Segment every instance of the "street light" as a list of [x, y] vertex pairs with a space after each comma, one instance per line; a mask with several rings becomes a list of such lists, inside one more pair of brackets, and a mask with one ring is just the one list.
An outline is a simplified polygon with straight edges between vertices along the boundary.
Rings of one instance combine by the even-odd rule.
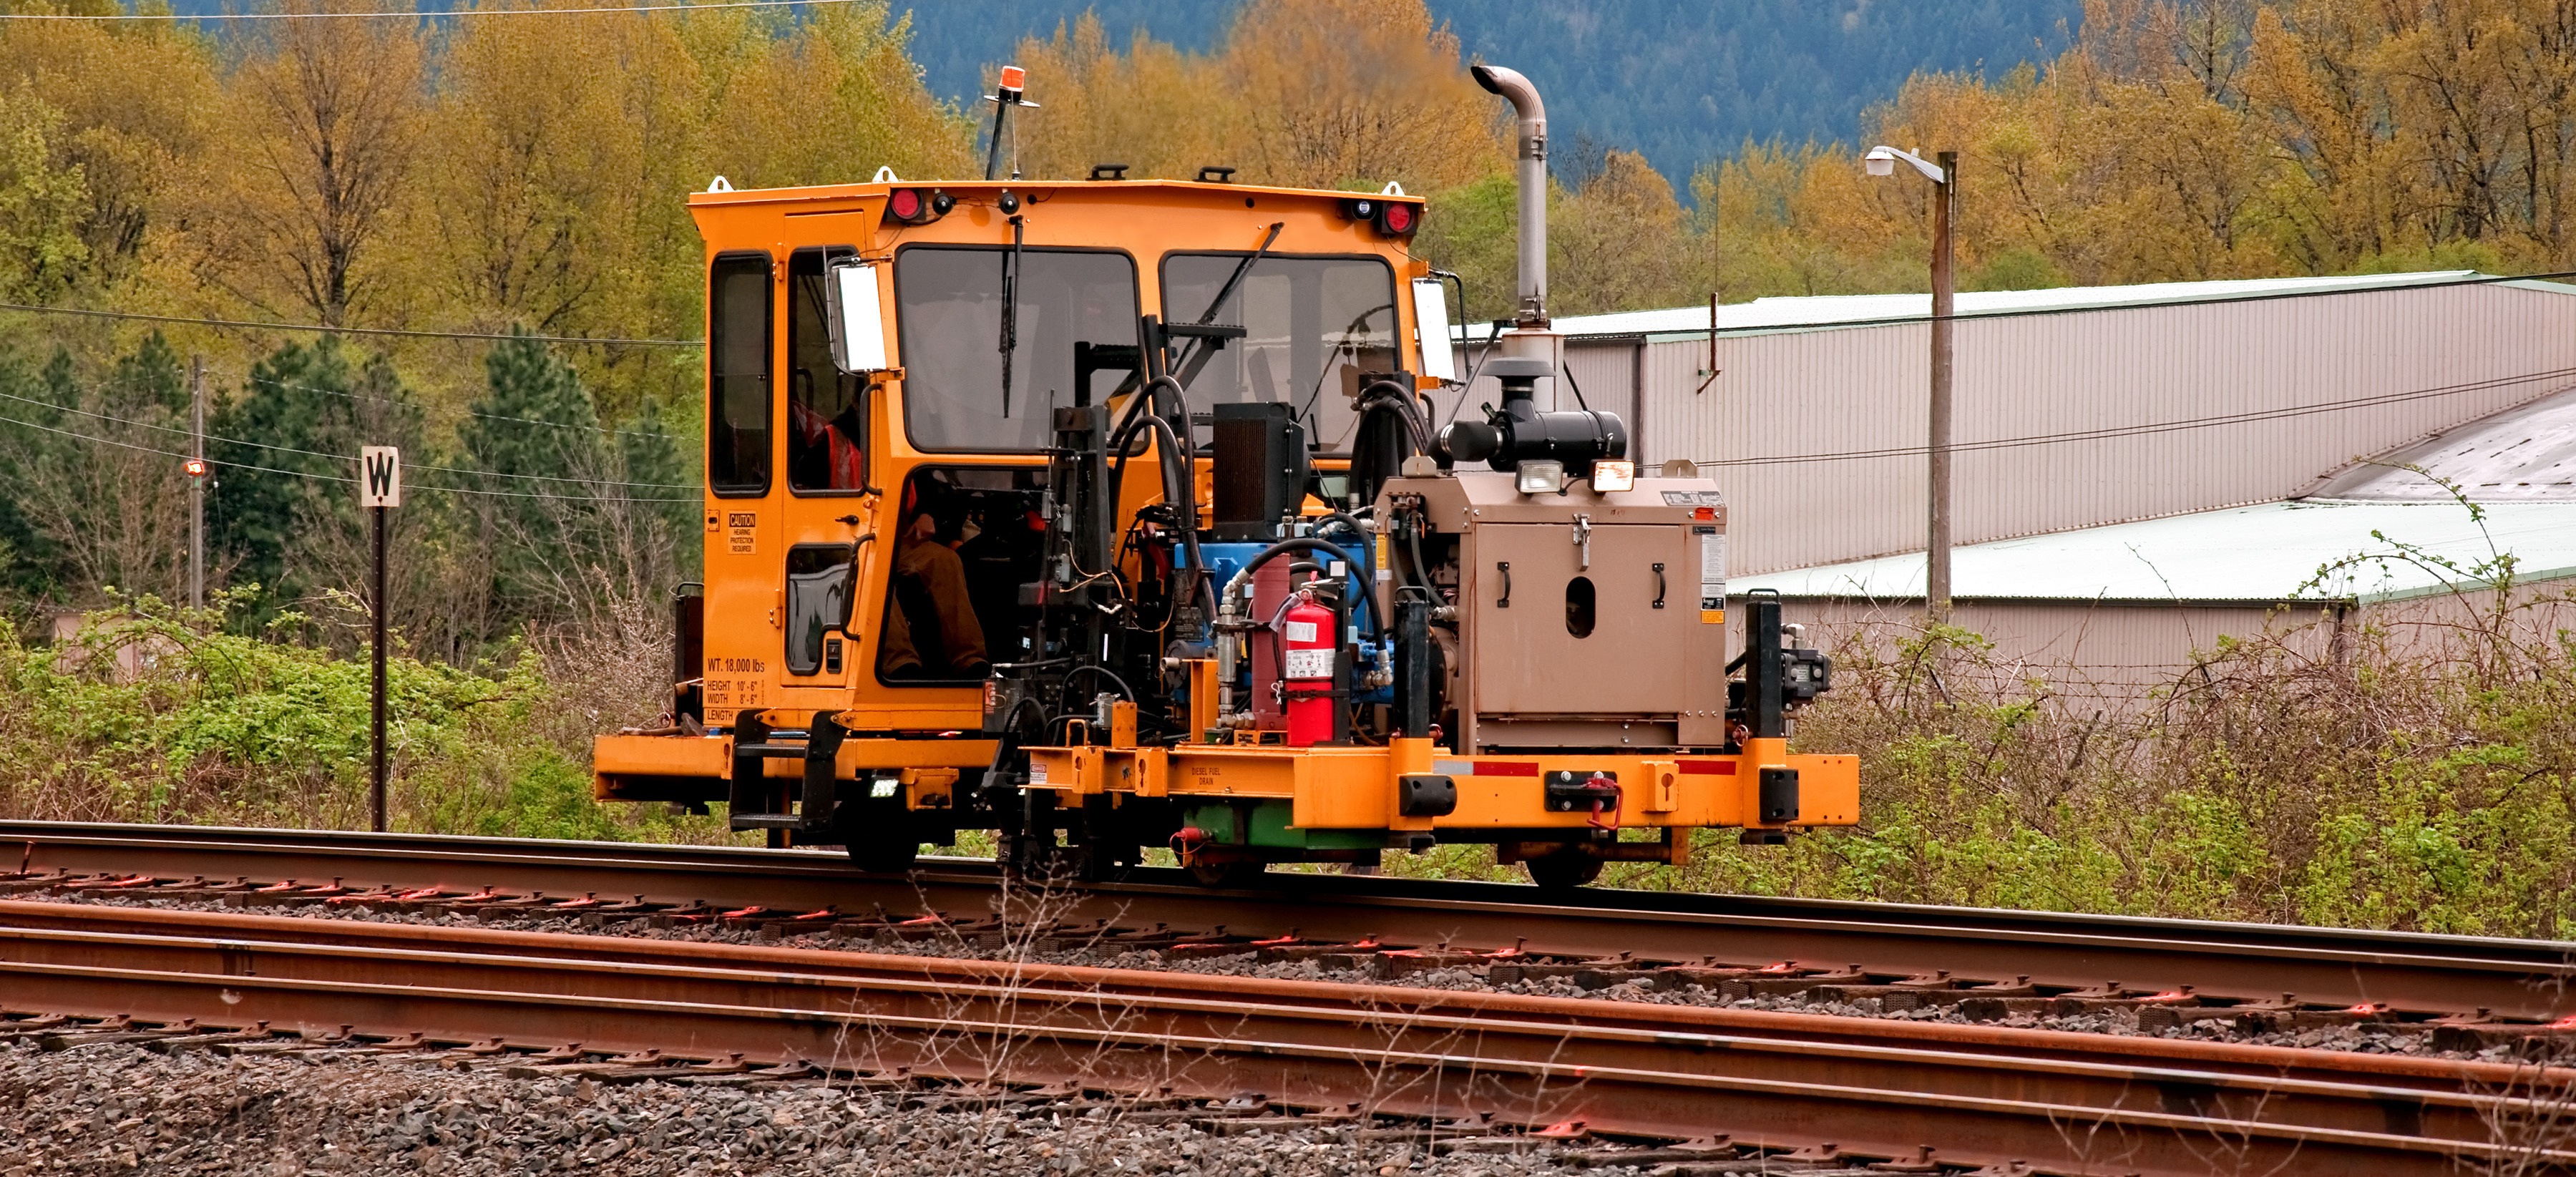
[[1947, 620], [1951, 601], [1951, 554], [1950, 532], [1952, 333], [1954, 283], [1952, 231], [1956, 200], [1956, 151], [1938, 152], [1936, 164], [1906, 151], [1879, 144], [1862, 157], [1866, 174], [1877, 177], [1893, 176], [1898, 160], [1908, 163], [1934, 185], [1931, 269], [1932, 295], [1928, 460], [1928, 501], [1926, 575], [1926, 616], [1933, 621]]

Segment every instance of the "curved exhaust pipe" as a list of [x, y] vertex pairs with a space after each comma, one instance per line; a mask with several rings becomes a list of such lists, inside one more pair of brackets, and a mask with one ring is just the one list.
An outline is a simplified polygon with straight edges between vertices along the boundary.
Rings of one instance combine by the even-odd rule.
[[1504, 67], [1477, 65], [1471, 68], [1472, 77], [1485, 89], [1509, 100], [1515, 109], [1518, 138], [1518, 307], [1515, 322], [1520, 327], [1546, 327], [1549, 321], [1546, 306], [1546, 267], [1547, 135], [1544, 108], [1536, 87], [1521, 73]]

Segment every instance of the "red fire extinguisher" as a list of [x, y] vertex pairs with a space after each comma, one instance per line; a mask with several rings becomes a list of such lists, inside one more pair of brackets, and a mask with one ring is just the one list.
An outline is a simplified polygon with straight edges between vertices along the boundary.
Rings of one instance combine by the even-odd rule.
[[1333, 693], [1337, 640], [1334, 611], [1316, 602], [1310, 592], [1300, 590], [1283, 618], [1281, 648], [1284, 654], [1283, 693], [1287, 726], [1287, 743], [1292, 746], [1309, 746], [1330, 741], [1334, 731]]

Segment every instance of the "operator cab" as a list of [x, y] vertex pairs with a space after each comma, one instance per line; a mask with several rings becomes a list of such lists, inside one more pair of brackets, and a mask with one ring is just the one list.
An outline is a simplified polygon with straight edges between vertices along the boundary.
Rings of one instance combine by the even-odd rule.
[[[1061, 524], [1050, 459], [1059, 411], [1095, 406], [1128, 421], [1154, 376], [1168, 376], [1186, 405], [1186, 460], [1203, 459], [1229, 406], [1281, 405], [1302, 436], [1308, 490], [1350, 503], [1345, 467], [1361, 431], [1360, 390], [1416, 365], [1408, 284], [1429, 276], [1406, 252], [1419, 202], [1211, 182], [1135, 181], [904, 183], [883, 175], [878, 183], [764, 191], [709, 190], [690, 201], [707, 246], [709, 338], [705, 584], [683, 589], [673, 726], [735, 736], [738, 716], [755, 715], [770, 733], [745, 742], [783, 746], [815, 711], [905, 747], [845, 755], [841, 771], [949, 769], [968, 781], [989, 761], [991, 742], [961, 737], [980, 725], [990, 667], [1029, 660], [1048, 530]], [[605, 743], [602, 795], [757, 807], [731, 765], [640, 764], [621, 772]], [[1163, 441], [1139, 428], [1107, 475], [1123, 505], [1152, 513], [1172, 489], [1157, 472]], [[1105, 558], [1143, 564], [1125, 608], [1173, 611], [1170, 555], [1114, 543]], [[1431, 325], [1445, 365], [1446, 319]], [[910, 743], [947, 733], [951, 748]], [[756, 776], [797, 776], [775, 763]]]

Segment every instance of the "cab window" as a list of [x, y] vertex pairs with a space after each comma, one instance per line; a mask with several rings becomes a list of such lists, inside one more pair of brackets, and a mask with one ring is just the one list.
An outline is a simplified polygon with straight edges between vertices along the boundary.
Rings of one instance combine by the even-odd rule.
[[711, 268], [708, 317], [710, 378], [707, 470], [710, 487], [719, 495], [757, 495], [766, 493], [770, 483], [771, 441], [772, 294], [770, 258], [764, 253], [720, 255]]
[[[898, 252], [895, 267], [898, 330], [904, 367], [905, 429], [915, 448], [936, 452], [1037, 452], [1052, 441], [1052, 408], [1100, 401], [1134, 378], [1138, 307], [1135, 265], [1124, 253], [1051, 249], [1021, 250], [1015, 276], [1010, 248], [915, 245]], [[1016, 311], [1005, 387], [1004, 313], [1006, 280]], [[1124, 357], [1104, 367], [1102, 356]]]
[[826, 667], [827, 634], [846, 630], [852, 601], [852, 546], [844, 545], [798, 545], [788, 552], [786, 583], [786, 660], [789, 673], [806, 677], [838, 666]]
[[864, 377], [839, 372], [832, 360], [826, 317], [825, 280], [828, 261], [855, 253], [849, 246], [797, 249], [790, 257], [788, 315], [788, 391], [787, 448], [790, 489], [800, 493], [857, 493], [866, 486]]
[[[1363, 374], [1397, 371], [1396, 287], [1391, 266], [1377, 258], [1265, 256], [1245, 267], [1250, 253], [1175, 253], [1162, 264], [1163, 312], [1172, 323], [1208, 322], [1246, 327], [1246, 337], [1222, 342], [1194, 339], [1179, 348], [1173, 372], [1183, 379], [1193, 407], [1229, 402], [1291, 404], [1316, 450], [1338, 453], [1350, 450], [1356, 425], [1355, 404]], [[1221, 304], [1215, 301], [1239, 268], [1245, 272]]]

